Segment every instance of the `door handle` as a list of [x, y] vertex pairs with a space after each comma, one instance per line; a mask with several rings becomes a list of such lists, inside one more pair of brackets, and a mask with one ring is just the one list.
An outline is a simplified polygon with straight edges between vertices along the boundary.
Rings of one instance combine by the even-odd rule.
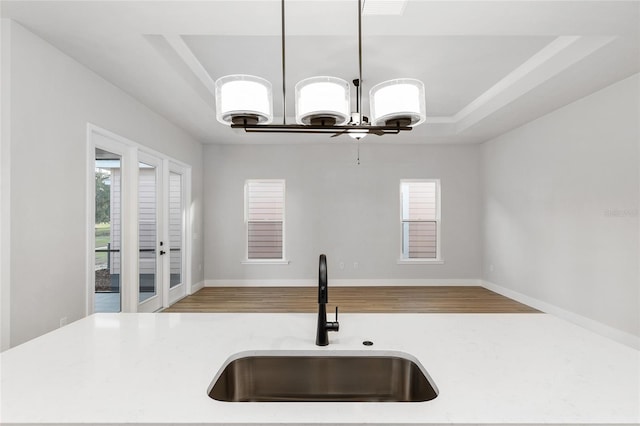
[[160, 255], [164, 255], [166, 252], [164, 250], [160, 250]]

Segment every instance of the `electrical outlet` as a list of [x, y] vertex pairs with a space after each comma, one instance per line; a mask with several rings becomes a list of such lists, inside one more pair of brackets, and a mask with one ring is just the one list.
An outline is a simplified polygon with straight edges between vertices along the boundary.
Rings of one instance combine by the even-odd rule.
[[59, 321], [59, 327], [63, 327], [63, 326], [67, 325], [68, 321], [67, 317], [61, 317]]
[[358, 269], [359, 265], [359, 264], [358, 262], [354, 262], [353, 267], [355, 268], [353, 269]]
[[340, 270], [344, 270], [345, 265], [344, 262], [340, 262], [339, 265]]

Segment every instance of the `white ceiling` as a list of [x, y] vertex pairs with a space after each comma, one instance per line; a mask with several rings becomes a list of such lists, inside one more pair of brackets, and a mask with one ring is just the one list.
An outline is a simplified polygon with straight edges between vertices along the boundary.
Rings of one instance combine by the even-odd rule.
[[[424, 1], [408, 0], [402, 15], [363, 15], [363, 59], [364, 113], [368, 112], [367, 90], [377, 83], [391, 78], [414, 77], [426, 83], [428, 122], [398, 136], [370, 137], [364, 141], [391, 143], [480, 143], [632, 74], [640, 71], [640, 1]], [[219, 124], [215, 119], [215, 100], [211, 89], [214, 80], [228, 73], [247, 73], [265, 77], [273, 83], [275, 122], [282, 122], [281, 75], [280, 2], [272, 0], [250, 1], [6, 1], [2, 1], [2, 17], [12, 18], [181, 127], [204, 143], [265, 143], [330, 142], [327, 135], [246, 134]], [[286, 0], [287, 122], [293, 122], [293, 87], [300, 79], [316, 75], [331, 75], [350, 81], [357, 77], [357, 0], [323, 1]]]

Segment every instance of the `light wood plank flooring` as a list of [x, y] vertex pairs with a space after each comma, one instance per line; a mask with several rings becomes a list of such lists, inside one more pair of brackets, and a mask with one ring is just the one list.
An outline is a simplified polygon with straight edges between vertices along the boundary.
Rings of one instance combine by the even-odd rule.
[[[534, 313], [539, 311], [481, 287], [473, 286], [464, 287], [436, 286], [427, 287], [330, 287], [327, 311], [332, 312], [337, 304], [343, 313], [384, 313], [388, 312], [405, 313]], [[317, 311], [317, 287], [206, 287], [178, 302], [162, 312], [265, 312], [276, 313], [291, 312], [304, 313]]]

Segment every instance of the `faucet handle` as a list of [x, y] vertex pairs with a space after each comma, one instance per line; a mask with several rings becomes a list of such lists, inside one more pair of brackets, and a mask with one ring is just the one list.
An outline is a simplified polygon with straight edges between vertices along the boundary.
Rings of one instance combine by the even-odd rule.
[[338, 306], [336, 306], [335, 321], [331, 322], [332, 321], [327, 321], [326, 324], [326, 330], [328, 331], [332, 331], [336, 332], [339, 331], [338, 312]]

